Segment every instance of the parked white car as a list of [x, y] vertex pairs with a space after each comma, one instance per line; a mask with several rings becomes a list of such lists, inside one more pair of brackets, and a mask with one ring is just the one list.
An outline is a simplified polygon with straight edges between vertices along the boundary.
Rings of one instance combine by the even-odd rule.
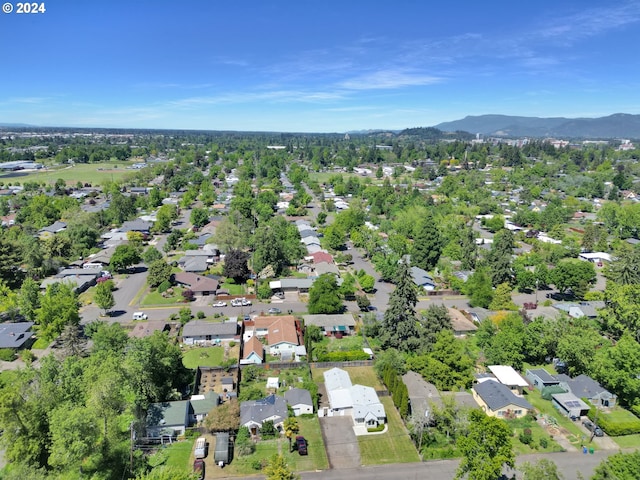
[[227, 303], [223, 301], [218, 301], [214, 303], [211, 305], [214, 307], [226, 307], [227, 305]]
[[147, 314], [146, 314], [143, 312], [134, 312], [133, 315], [133, 320], [147, 320], [148, 318]]

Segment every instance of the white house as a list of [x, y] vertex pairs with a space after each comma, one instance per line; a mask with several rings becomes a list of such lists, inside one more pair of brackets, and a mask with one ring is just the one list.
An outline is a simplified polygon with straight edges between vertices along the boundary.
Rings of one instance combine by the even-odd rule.
[[284, 397], [287, 402], [292, 408], [295, 416], [299, 416], [305, 414], [313, 414], [313, 403], [310, 392], [307, 389], [293, 388], [284, 392]]

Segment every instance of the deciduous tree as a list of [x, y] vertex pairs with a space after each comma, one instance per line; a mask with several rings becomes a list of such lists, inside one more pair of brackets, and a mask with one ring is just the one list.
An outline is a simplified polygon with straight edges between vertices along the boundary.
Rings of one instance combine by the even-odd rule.
[[240, 250], [231, 250], [226, 254], [224, 259], [223, 274], [225, 277], [233, 278], [236, 283], [241, 283], [246, 282], [250, 275], [250, 272], [248, 264], [249, 257], [250, 257], [248, 253]]
[[115, 300], [112, 292], [113, 286], [113, 282], [109, 280], [110, 281], [101, 282], [97, 284], [95, 288], [94, 299], [95, 304], [104, 311], [104, 315], [107, 315], [108, 311], [115, 306]]
[[309, 295], [308, 310], [310, 314], [331, 314], [340, 313], [344, 307], [339, 292], [336, 278], [334, 274], [327, 273], [319, 276], [315, 281], [309, 291]]

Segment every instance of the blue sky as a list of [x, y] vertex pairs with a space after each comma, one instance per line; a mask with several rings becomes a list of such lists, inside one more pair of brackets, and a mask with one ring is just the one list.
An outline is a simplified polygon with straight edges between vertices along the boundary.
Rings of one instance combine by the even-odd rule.
[[492, 113], [532, 116], [595, 117], [619, 112], [640, 114], [640, 0], [618, 1], [451, 1], [447, 2], [354, 0], [240, 1], [52, 0], [45, 2], [46, 14], [0, 14], [0, 122], [55, 126], [161, 128], [314, 132], [342, 132], [351, 130], [427, 126], [472, 115]]

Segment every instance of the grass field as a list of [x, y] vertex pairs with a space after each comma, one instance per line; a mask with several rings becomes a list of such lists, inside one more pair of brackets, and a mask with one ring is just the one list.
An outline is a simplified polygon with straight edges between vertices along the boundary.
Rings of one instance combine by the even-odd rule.
[[[378, 378], [373, 367], [346, 367], [342, 368], [349, 373], [352, 384], [359, 384], [372, 387], [377, 390], [381, 390], [384, 388], [381, 382]], [[313, 379], [317, 382], [324, 382], [323, 373], [330, 368], [318, 368], [312, 370]]]
[[128, 175], [132, 174], [134, 170], [126, 169], [126, 166], [131, 165], [136, 161], [122, 162], [118, 161], [116, 162], [108, 162], [89, 164], [76, 164], [72, 166], [66, 165], [53, 167], [32, 172], [12, 172], [0, 174], [0, 181], [7, 183], [22, 183], [35, 181], [41, 183], [53, 184], [59, 179], [65, 180], [69, 186], [74, 186], [79, 181], [95, 185], [99, 185], [107, 181], [117, 181]]
[[186, 368], [195, 369], [199, 366], [208, 367], [220, 366], [224, 358], [224, 346], [216, 346], [214, 347], [206, 347], [189, 349], [183, 353], [183, 363]]
[[636, 449], [640, 448], [640, 434], [635, 434], [633, 435], [629, 435], [616, 437], [612, 437], [615, 443], [619, 445], [622, 448], [634, 448]]
[[177, 442], [167, 447], [166, 448], [168, 455], [165, 465], [187, 470], [189, 467], [189, 462], [195, 440], [195, 438], [191, 439], [187, 439], [183, 441]]
[[219, 287], [221, 289], [226, 290], [228, 291], [230, 295], [241, 295], [245, 294], [245, 290], [243, 285], [234, 283], [227, 282], [223, 282]]
[[416, 462], [420, 461], [417, 451], [406, 430], [398, 412], [394, 406], [391, 397], [381, 397], [381, 401], [385, 407], [385, 411], [387, 415], [388, 431], [383, 434], [370, 435], [358, 437], [362, 465]]

